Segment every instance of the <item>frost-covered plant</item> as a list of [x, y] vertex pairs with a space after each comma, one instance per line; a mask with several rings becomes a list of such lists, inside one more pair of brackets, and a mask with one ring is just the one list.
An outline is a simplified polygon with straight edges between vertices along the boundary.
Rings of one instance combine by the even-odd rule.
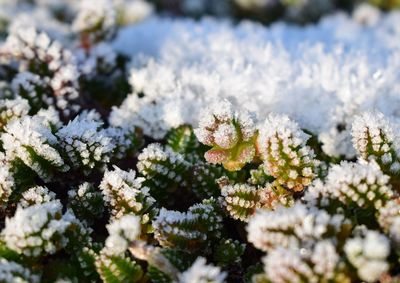
[[89, 0], [81, 2], [81, 6], [78, 14], [73, 23], [73, 29], [80, 34], [83, 47], [88, 48], [94, 43], [112, 38], [112, 37], [116, 31], [117, 25], [117, 13], [116, 8], [112, 0], [102, 0], [94, 2]]
[[227, 210], [230, 215], [235, 219], [239, 219], [245, 221], [254, 214], [256, 209], [260, 208], [265, 205], [267, 205], [267, 190], [259, 188], [246, 184], [235, 184], [233, 185], [228, 185], [222, 186], [221, 190], [221, 194], [223, 198], [223, 204]]
[[215, 201], [211, 199], [190, 207], [187, 212], [181, 212], [168, 210], [164, 208], [160, 210], [159, 214], [153, 223], [155, 237], [162, 246], [167, 247], [172, 247], [184, 250], [194, 250], [206, 247], [208, 243], [209, 245], [211, 240], [217, 238], [221, 234], [222, 218], [218, 210], [217, 212]]
[[[39, 77], [40, 76], [30, 72], [26, 71], [18, 74], [13, 80], [11, 85], [13, 92], [15, 96], [25, 99], [29, 104], [30, 108], [35, 111], [39, 110], [43, 107], [54, 104], [55, 100], [49, 87], [48, 79]], [[27, 112], [30, 110], [29, 107]]]
[[354, 163], [344, 162], [339, 165], [332, 166], [326, 178], [325, 189], [332, 198], [337, 198], [345, 205], [351, 206], [354, 204], [364, 209], [380, 209], [394, 194], [389, 183], [389, 177], [383, 174], [378, 165], [373, 161], [369, 163]]
[[95, 167], [103, 168], [105, 164], [109, 162], [114, 146], [111, 142], [111, 138], [107, 136], [104, 129], [102, 129], [102, 123], [90, 117], [90, 112], [77, 117], [66, 125], [57, 131], [56, 135], [59, 139], [59, 143], [62, 148], [71, 167], [75, 169], [83, 169], [85, 174], [87, 174]]
[[304, 187], [309, 185], [315, 177], [315, 173], [317, 162], [315, 159], [313, 150], [306, 144], [308, 137], [299, 127], [298, 124], [292, 121], [286, 116], [270, 114], [261, 129], [257, 142], [257, 146], [264, 164], [266, 173], [276, 178], [277, 182], [295, 191], [302, 191]]
[[54, 192], [49, 191], [48, 188], [40, 186], [35, 186], [22, 193], [22, 197], [19, 202], [19, 204], [22, 208], [26, 208], [31, 206], [48, 202], [55, 200], [56, 196]]
[[144, 148], [138, 157], [138, 161], [137, 166], [139, 174], [140, 173], [145, 177], [150, 188], [156, 194], [160, 194], [166, 196], [167, 192], [167, 188], [175, 187], [179, 185], [184, 187], [186, 184], [186, 179], [184, 175], [188, 171], [190, 164], [184, 157], [182, 154], [174, 152], [171, 148], [162, 146], [161, 144], [153, 143]]
[[400, 169], [400, 162], [398, 156], [400, 149], [400, 138], [396, 129], [396, 125], [394, 125], [381, 113], [375, 113], [367, 112], [355, 118], [352, 128], [353, 143], [358, 153], [363, 159], [370, 160], [375, 160], [386, 174], [392, 173], [397, 173]]
[[4, 133], [1, 134], [1, 138], [7, 159], [20, 161], [25, 165], [33, 170], [40, 177], [45, 180], [48, 180], [57, 171], [65, 172], [70, 168], [64, 161], [56, 147], [57, 145], [57, 137], [51, 132], [51, 128], [48, 126], [43, 118], [38, 116], [25, 116], [19, 119], [14, 120], [7, 124], [4, 129]]
[[0, 156], [1, 167], [0, 165], [0, 202], [1, 206], [3, 206], [7, 203], [10, 196], [14, 190], [15, 188], [15, 181], [13, 176], [12, 171], [8, 162], [6, 162], [5, 157], [2, 153]]
[[68, 242], [66, 235], [66, 231], [72, 224], [74, 220], [70, 213], [62, 214], [62, 204], [58, 201], [52, 201], [39, 204], [37, 204], [24, 209], [20, 206], [12, 218], [7, 218], [5, 227], [0, 236], [8, 248], [20, 254], [30, 257], [37, 257], [47, 253], [52, 255], [58, 250], [66, 246]]
[[8, 99], [0, 100], [0, 128], [3, 132], [4, 127], [10, 122], [14, 120], [22, 117], [27, 115], [30, 111], [30, 107], [28, 103], [25, 99], [17, 98], [15, 99]]
[[[0, 230], [0, 282], [136, 282], [140, 283], [239, 282], [275, 283], [302, 282], [344, 283], [357, 282], [394, 282], [399, 279], [400, 228], [398, 139], [399, 135], [400, 41], [399, 16], [395, 13], [387, 14], [365, 4], [355, 8], [351, 15], [338, 14], [325, 18], [311, 26], [296, 27], [282, 23], [264, 26], [246, 22], [201, 18], [204, 13], [241, 19], [250, 17], [266, 23], [282, 17], [286, 20], [305, 23], [346, 2], [325, 0], [197, 0], [169, 1], [169, 14], [198, 16], [198, 21], [157, 16], [165, 7], [165, 1], [129, 0], [0, 0]], [[154, 11], [153, 17], [139, 24], [132, 24]]]
[[140, 218], [134, 215], [127, 214], [127, 215], [122, 216], [118, 219], [114, 220], [112, 223], [107, 225], [107, 229], [109, 233], [109, 235], [105, 242], [105, 248], [103, 252], [107, 253], [109, 255], [119, 255], [124, 253], [128, 249], [129, 243], [139, 237], [141, 232], [140, 223]]
[[106, 253], [101, 253], [96, 259], [95, 263], [97, 271], [100, 276], [101, 280], [108, 283], [119, 282], [138, 282], [142, 278], [143, 274], [141, 267], [132, 259], [124, 255], [115, 256], [113, 255], [109, 255]]
[[85, 182], [76, 189], [72, 189], [68, 191], [69, 206], [73, 211], [76, 216], [81, 220], [90, 223], [97, 219], [101, 217], [104, 211], [104, 207], [103, 198], [102, 194], [96, 189], [94, 185], [87, 182]]
[[202, 283], [208, 282], [217, 283], [221, 283], [225, 282], [226, 273], [222, 272], [220, 268], [212, 265], [207, 265], [206, 259], [199, 257], [188, 270], [179, 275], [179, 283], [193, 283], [197, 282]]
[[[0, 56], [10, 60], [14, 60], [18, 61], [21, 69], [31, 73], [21, 73], [14, 81], [13, 88], [32, 103], [32, 107], [36, 108], [42, 106], [40, 103], [54, 106], [61, 110], [63, 114], [68, 116], [71, 112], [75, 112], [80, 108], [77, 102], [79, 95], [79, 75], [74, 56], [57, 41], [52, 40], [46, 33], [37, 31], [34, 27], [23, 27], [10, 34], [0, 51]], [[43, 93], [45, 87], [49, 87], [51, 91], [50, 97]], [[31, 91], [35, 91], [38, 98], [33, 99]]]
[[248, 112], [238, 112], [234, 110], [232, 105], [227, 101], [222, 101], [217, 103], [205, 111], [200, 120], [199, 127], [195, 129], [195, 133], [200, 142], [204, 144], [213, 147], [205, 153], [205, 159], [209, 162], [215, 164], [221, 164], [227, 169], [232, 171], [241, 169], [246, 163], [251, 162], [255, 155], [254, 139], [256, 130], [254, 121]]
[[384, 230], [392, 239], [397, 245], [400, 244], [400, 229], [399, 231], [400, 225], [400, 200], [397, 196], [397, 198], [391, 200], [386, 203], [378, 212], [378, 221], [381, 226]]
[[332, 242], [324, 240], [317, 243], [314, 249], [305, 251], [303, 251], [296, 249], [287, 249], [279, 247], [270, 252], [267, 256], [263, 258], [264, 268], [265, 274], [255, 276], [253, 281], [257, 282], [283, 282], [350, 282], [352, 278], [340, 270], [341, 266], [340, 257], [335, 250], [335, 246]]
[[28, 269], [21, 265], [15, 262], [9, 261], [5, 259], [0, 259], [0, 281], [3, 282], [15, 282], [26, 283], [33, 282], [31, 283], [39, 282], [40, 277], [38, 275], [34, 274]]
[[137, 176], [134, 170], [124, 171], [114, 165], [114, 170], [105, 172], [104, 176], [100, 185], [104, 200], [109, 206], [113, 217], [118, 218], [122, 217], [124, 215], [134, 214], [135, 215], [140, 216], [142, 224], [146, 224], [154, 217], [157, 212], [153, 207], [155, 203], [155, 199], [149, 194], [149, 188], [142, 184], [146, 179]]
[[378, 280], [382, 274], [386, 272], [389, 268], [389, 266], [386, 260], [390, 253], [390, 247], [389, 240], [383, 235], [376, 231], [367, 230], [361, 235], [347, 240], [344, 249], [347, 257], [351, 264], [355, 267], [360, 278], [367, 282], [374, 282]]
[[307, 243], [315, 243], [322, 239], [336, 239], [341, 237], [347, 233], [351, 226], [350, 221], [340, 214], [330, 215], [325, 211], [314, 208], [307, 208], [305, 205], [297, 204], [291, 208], [278, 207], [275, 211], [261, 210], [252, 218], [251, 218], [247, 227], [248, 235], [248, 240], [256, 247], [261, 250], [268, 252], [279, 247], [288, 248], [298, 248]]

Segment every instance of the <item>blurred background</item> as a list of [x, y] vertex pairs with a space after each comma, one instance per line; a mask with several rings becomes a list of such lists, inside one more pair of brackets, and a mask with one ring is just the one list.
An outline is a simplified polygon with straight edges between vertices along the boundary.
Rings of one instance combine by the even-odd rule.
[[[174, 17], [191, 17], [197, 19], [206, 16], [212, 16], [220, 18], [226, 18], [236, 21], [246, 19], [260, 22], [264, 24], [269, 24], [279, 20], [302, 25], [318, 21], [323, 16], [334, 12], [341, 11], [352, 14], [361, 6], [364, 14], [370, 10], [372, 13], [376, 12], [376, 8], [384, 11], [388, 11], [400, 8], [400, 0], [113, 0], [121, 7], [121, 23], [126, 24], [141, 20], [152, 14], [156, 13], [160, 15]], [[42, 12], [40, 9], [46, 8], [46, 13], [50, 10], [58, 20], [65, 22], [72, 21], [79, 5], [80, 0], [0, 0], [0, 33], [10, 27], [9, 23], [14, 21], [20, 14], [29, 11], [30, 17], [40, 18]], [[31, 13], [34, 7], [35, 12]], [[97, 1], [93, 0], [93, 4]]]
[[188, 16], [192, 17], [199, 18], [205, 15], [210, 15], [220, 17], [228, 17], [236, 20], [249, 19], [261, 22], [267, 24], [278, 20], [282, 20], [299, 24], [305, 24], [318, 21], [324, 15], [341, 10], [345, 12], [352, 13], [355, 9], [361, 5], [367, 7], [367, 4], [374, 6], [384, 11], [387, 11], [400, 8], [400, 0], [369, 0], [365, 1], [357, 0], [352, 1], [350, 0], [151, 0], [158, 13], [172, 15]]

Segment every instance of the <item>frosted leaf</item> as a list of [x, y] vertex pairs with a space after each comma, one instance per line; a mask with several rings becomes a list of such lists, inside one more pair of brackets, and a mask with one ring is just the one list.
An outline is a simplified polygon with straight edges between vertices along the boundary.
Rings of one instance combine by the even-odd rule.
[[6, 218], [6, 224], [1, 234], [7, 247], [19, 253], [29, 257], [37, 257], [46, 254], [53, 254], [58, 250], [66, 246], [69, 240], [65, 237], [65, 233], [72, 223], [71, 220], [73, 220], [69, 214], [62, 215], [62, 204], [58, 201], [52, 201], [34, 205], [24, 209], [19, 207], [12, 218]]
[[367, 163], [355, 163], [343, 162], [339, 165], [333, 165], [329, 171], [325, 184], [326, 190], [331, 197], [339, 199], [344, 204], [349, 205], [354, 202], [360, 207], [367, 209], [371, 208], [374, 209], [379, 210], [394, 194], [389, 183], [389, 177], [383, 174], [378, 165], [374, 161]]
[[107, 229], [109, 233], [109, 235], [105, 243], [105, 252], [110, 255], [117, 255], [122, 254], [128, 249], [129, 243], [136, 239], [140, 235], [141, 231], [140, 224], [140, 218], [136, 216], [127, 214], [120, 218], [115, 220], [110, 224], [107, 225]]
[[54, 146], [57, 144], [57, 139], [52, 133], [50, 129], [46, 124], [42, 117], [36, 116], [32, 117], [26, 116], [11, 122], [5, 127], [5, 132], [0, 136], [8, 159], [13, 160], [17, 158], [34, 171], [43, 179], [47, 180], [51, 177], [52, 173], [47, 166], [53, 167], [61, 171], [67, 171], [69, 168], [64, 162], [61, 156]]
[[352, 238], [346, 241], [344, 248], [345, 253], [348, 259], [357, 270], [358, 276], [363, 280], [367, 282], [374, 282], [378, 280], [381, 275], [389, 269], [389, 265], [386, 259], [390, 253], [390, 244], [388, 239], [383, 235], [375, 231], [368, 230], [360, 237]]
[[[51, 40], [47, 34], [42, 32], [38, 32], [34, 27], [21, 27], [9, 35], [2, 49], [5, 58], [16, 59], [20, 65], [20, 69], [39, 75], [40, 79], [36, 76], [29, 73], [24, 73], [17, 77], [13, 87], [21, 89], [26, 88], [28, 92], [24, 95], [27, 100], [31, 99], [33, 103], [43, 102], [47, 105], [53, 105], [62, 111], [64, 115], [68, 116], [72, 112], [76, 112], [80, 106], [76, 103], [79, 96], [79, 84], [78, 80], [80, 75], [77, 68], [74, 56], [57, 41]], [[34, 87], [36, 92], [47, 92], [38, 88], [49, 87], [50, 93], [46, 95], [42, 94], [37, 98], [32, 98], [32, 92]], [[41, 107], [41, 105], [35, 105], [35, 107]]]
[[326, 240], [318, 242], [314, 248], [310, 250], [304, 249], [287, 249], [280, 247], [271, 251], [263, 259], [265, 273], [268, 279], [273, 283], [294, 282], [301, 282], [304, 280], [308, 282], [320, 282], [332, 280], [335, 282], [340, 282], [340, 279], [344, 280], [344, 277], [335, 278], [338, 269], [339, 257], [332, 242]]
[[397, 135], [398, 126], [385, 118], [383, 114], [378, 112], [367, 112], [355, 117], [352, 128], [353, 143], [358, 153], [363, 159], [370, 160], [375, 160], [380, 166], [384, 172], [388, 174], [392, 172], [396, 173], [399, 169], [400, 171], [398, 153], [400, 149], [400, 136]]
[[55, 193], [48, 190], [48, 188], [41, 186], [35, 186], [22, 193], [22, 197], [19, 202], [19, 204], [22, 208], [26, 208], [37, 204], [40, 204], [52, 201], [56, 199], [56, 197]]
[[128, 171], [124, 171], [116, 166], [112, 169], [114, 170], [106, 171], [100, 185], [104, 200], [110, 207], [111, 213], [114, 217], [119, 218], [126, 214], [131, 213], [143, 217], [142, 221], [145, 223], [151, 212], [150, 207], [155, 203], [155, 199], [149, 194], [149, 189], [141, 184], [146, 180], [144, 178], [136, 177], [136, 173], [132, 170]]
[[75, 19], [73, 23], [73, 30], [82, 34], [89, 36], [89, 40], [95, 42], [104, 39], [106, 40], [111, 38], [116, 31], [117, 19], [117, 15], [116, 8], [112, 0], [100, 0], [95, 3], [90, 0], [81, 1], [78, 14]]
[[114, 149], [115, 145], [111, 143], [112, 139], [106, 135], [106, 131], [102, 127], [102, 122], [93, 119], [89, 113], [77, 117], [59, 130], [56, 134], [60, 141], [60, 144], [67, 156], [70, 164], [74, 169], [83, 168], [85, 173], [89, 173], [94, 167], [100, 167], [101, 170], [104, 165], [110, 161], [110, 157]]
[[10, 169], [10, 165], [6, 160], [4, 154], [0, 154], [0, 160], [1, 164], [0, 169], [0, 205], [4, 205], [7, 203], [10, 196], [15, 188], [15, 183], [11, 168]]
[[27, 100], [19, 98], [8, 100], [10, 99], [0, 100], [0, 129], [3, 129], [6, 125], [7, 123], [19, 118], [23, 117], [29, 113], [30, 107]]
[[383, 207], [378, 210], [378, 215], [377, 219], [380, 225], [389, 236], [393, 239], [395, 244], [398, 245], [400, 244], [400, 200], [397, 196], [397, 198], [391, 200], [386, 203]]
[[248, 235], [248, 241], [252, 243], [255, 247], [264, 251], [269, 251], [277, 247], [296, 248], [300, 248], [303, 243], [312, 243], [323, 238], [333, 238], [340, 234], [342, 230], [344, 231], [349, 222], [343, 215], [339, 214], [329, 215], [326, 211], [313, 208], [307, 208], [305, 205], [297, 204], [289, 208], [279, 207], [274, 211], [260, 210], [251, 218], [247, 227]]
[[5, 282], [31, 283], [33, 283], [40, 282], [40, 278], [39, 276], [34, 274], [28, 269], [18, 263], [11, 261], [5, 260], [7, 259], [2, 258], [1, 260], [0, 258], [0, 281]]
[[221, 269], [212, 265], [207, 265], [205, 258], [199, 257], [193, 264], [189, 269], [179, 275], [179, 283], [221, 283], [225, 282], [226, 277], [226, 273], [221, 271]]
[[304, 187], [309, 185], [315, 176], [315, 167], [318, 163], [314, 158], [314, 151], [305, 144], [309, 137], [299, 128], [298, 124], [290, 120], [288, 116], [282, 115], [270, 114], [261, 128], [257, 142], [257, 146], [264, 164], [266, 172], [276, 178], [277, 182], [295, 191], [302, 191]]
[[200, 119], [198, 128], [194, 129], [194, 132], [200, 142], [213, 148], [205, 153], [205, 157], [208, 162], [216, 164], [222, 163], [226, 169], [233, 171], [242, 168], [247, 162], [251, 162], [255, 154], [255, 150], [253, 142], [253, 138], [256, 130], [254, 121], [250, 114], [244, 111], [240, 112], [234, 110], [232, 105], [227, 99], [213, 104], [205, 110]]
[[220, 233], [222, 217], [216, 212], [213, 204], [206, 201], [204, 201], [205, 203], [196, 204], [190, 207], [187, 212], [182, 212], [161, 208], [158, 216], [153, 222], [154, 232], [154, 236], [159, 242], [162, 247], [174, 247], [178, 249], [188, 250], [195, 250], [207, 245], [207, 241], [209, 241], [215, 237], [219, 237]]

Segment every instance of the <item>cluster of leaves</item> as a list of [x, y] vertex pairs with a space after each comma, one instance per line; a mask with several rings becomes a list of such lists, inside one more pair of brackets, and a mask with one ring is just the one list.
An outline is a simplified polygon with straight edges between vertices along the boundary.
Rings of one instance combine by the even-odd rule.
[[[121, 117], [114, 119], [119, 109], [133, 106], [129, 103], [113, 108], [124, 100], [129, 90], [126, 73], [127, 59], [115, 52], [109, 42], [118, 30], [120, 12], [111, 0], [98, 1], [95, 6], [91, 0], [84, 3], [73, 23], [73, 50], [36, 28], [21, 27], [11, 32], [0, 48], [0, 282], [224, 282], [395, 282], [400, 280], [399, 258], [400, 254], [400, 133], [398, 122], [379, 113], [367, 112], [355, 118], [352, 130], [354, 147], [358, 154], [358, 160], [337, 159], [324, 153], [316, 138], [287, 116], [271, 113], [262, 124], [253, 115], [224, 100], [201, 111], [202, 115], [197, 128], [185, 124], [169, 130], [165, 137], [155, 140], [146, 135], [145, 123], [139, 122], [135, 125]], [[157, 117], [157, 113], [142, 111], [140, 115], [153, 115]], [[124, 102], [136, 99], [133, 93]]]

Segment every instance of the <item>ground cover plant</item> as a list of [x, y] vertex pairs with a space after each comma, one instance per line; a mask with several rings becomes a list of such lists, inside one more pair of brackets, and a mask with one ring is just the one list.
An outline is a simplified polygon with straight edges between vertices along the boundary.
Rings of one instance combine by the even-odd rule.
[[[282, 20], [269, 26], [247, 21], [236, 23], [237, 18], [252, 17], [246, 9], [275, 1], [227, 1], [229, 19], [204, 18], [196, 19], [166, 17], [170, 12], [199, 16], [214, 10], [208, 1], [183, 1], [163, 9], [165, 4], [135, 0], [67, 1], [0, 1], [0, 282], [177, 282], [181, 283], [226, 282], [400, 282], [400, 12], [383, 12], [370, 4], [352, 2], [353, 10], [337, 11], [314, 24], [300, 26], [292, 24], [314, 21], [326, 13], [318, 13], [317, 17], [303, 14], [314, 1], [299, 6], [295, 0], [279, 3]], [[396, 6], [394, 1], [372, 3], [387, 10]], [[232, 5], [244, 7], [247, 12], [232, 12]], [[292, 5], [296, 5], [300, 18], [293, 18]], [[195, 8], [196, 13], [184, 12], [183, 7]], [[341, 7], [340, 3], [315, 1]]]

